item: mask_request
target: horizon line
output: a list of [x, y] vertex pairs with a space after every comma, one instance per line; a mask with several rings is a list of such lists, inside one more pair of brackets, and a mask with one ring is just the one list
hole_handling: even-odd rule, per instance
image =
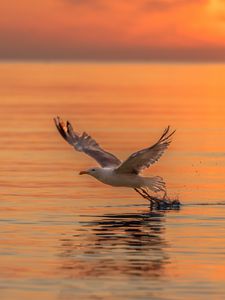
[[1, 58], [0, 56], [0, 63], [55, 63], [108, 63], [141, 63], [156, 63], [161, 64], [159, 63], [166, 64], [200, 64], [224, 64], [225, 62], [225, 58], [223, 59], [145, 59], [147, 58], [141, 59], [142, 58], [134, 59], [120, 59], [116, 58], [106, 59], [102, 59], [78, 58], [80, 59], [74, 58], [22, 58], [24, 59], [18, 58]]

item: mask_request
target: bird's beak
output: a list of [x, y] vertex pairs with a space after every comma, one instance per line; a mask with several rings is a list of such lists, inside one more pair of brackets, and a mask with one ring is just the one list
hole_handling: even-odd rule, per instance
[[79, 175], [88, 174], [88, 172], [86, 171], [80, 171]]

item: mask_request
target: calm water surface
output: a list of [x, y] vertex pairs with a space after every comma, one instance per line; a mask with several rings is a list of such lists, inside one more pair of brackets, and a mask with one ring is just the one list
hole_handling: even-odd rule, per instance
[[[224, 299], [225, 295], [225, 131], [225, 65], [101, 64], [21, 64], [11, 64], [1, 63], [0, 68], [0, 122], [1, 144], [0, 154], [1, 166], [0, 181], [1, 187], [0, 242], [0, 293], [3, 300], [37, 299], [50, 300], [90, 299], [152, 299], [156, 300], [197, 299]], [[82, 154], [74, 152], [61, 138], [55, 130], [52, 119], [57, 114], [72, 121], [79, 130], [85, 130], [94, 136], [101, 145], [123, 159], [131, 153], [154, 142], [168, 124], [177, 129], [170, 148], [157, 164], [145, 173], [163, 176], [167, 183], [169, 195], [180, 199], [184, 206], [178, 211], [149, 211], [147, 203], [131, 190], [107, 187], [89, 177], [78, 176], [79, 170], [96, 165], [94, 161]]]

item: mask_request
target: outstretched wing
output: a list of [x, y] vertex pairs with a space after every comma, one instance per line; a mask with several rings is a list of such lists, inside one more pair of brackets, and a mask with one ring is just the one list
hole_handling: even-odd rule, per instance
[[78, 151], [83, 152], [88, 155], [95, 159], [102, 167], [115, 167], [121, 164], [121, 162], [117, 157], [110, 153], [103, 150], [93, 138], [85, 132], [84, 131], [82, 135], [77, 134], [73, 129], [71, 124], [67, 121], [66, 125], [59, 117], [55, 117], [54, 120], [56, 126], [59, 132], [64, 139]]
[[158, 141], [152, 146], [148, 148], [138, 151], [129, 156], [116, 170], [116, 172], [121, 173], [133, 173], [137, 174], [146, 168], [158, 161], [171, 142], [170, 138], [174, 134], [175, 130], [173, 132], [169, 133], [170, 127], [168, 126], [164, 131], [162, 135]]

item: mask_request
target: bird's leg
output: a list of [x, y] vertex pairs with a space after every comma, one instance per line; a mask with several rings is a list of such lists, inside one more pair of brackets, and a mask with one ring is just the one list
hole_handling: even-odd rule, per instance
[[138, 188], [134, 188], [135, 191], [140, 194], [143, 198], [147, 199], [150, 203], [150, 208], [152, 209], [154, 203], [153, 199], [150, 197], [151, 196], [147, 194], [149, 193], [144, 193], [144, 190], [141, 189], [141, 192]]
[[139, 188], [134, 188], [135, 191], [140, 194], [143, 198], [147, 199], [150, 203], [150, 209], [152, 210], [154, 204], [156, 209], [179, 209], [181, 204], [180, 204], [179, 200], [175, 200], [171, 201], [167, 195], [166, 191], [161, 199], [157, 197], [155, 197], [149, 194], [146, 190], [142, 188], [138, 189]]
[[144, 194], [150, 199], [153, 200], [151, 201], [157, 205], [157, 208], [160, 208], [161, 204], [166, 205], [170, 204], [169, 202], [168, 204], [167, 198], [166, 200], [167, 196], [166, 191], [162, 199], [155, 197], [149, 194], [146, 190], [142, 188], [143, 189], [141, 189]]
[[154, 203], [160, 200], [160, 199], [157, 198], [149, 194], [145, 189], [141, 188], [142, 192], [150, 199], [151, 199]]
[[165, 200], [169, 197], [167, 197], [167, 192], [165, 191], [164, 190], [164, 194], [162, 199]]
[[171, 203], [171, 201], [168, 196], [166, 191], [164, 191], [164, 194], [162, 200], [167, 203]]
[[171, 207], [172, 203], [170, 199], [169, 199], [166, 191], [164, 191], [164, 194], [162, 200], [161, 200], [163, 204], [167, 205], [167, 206]]
[[147, 199], [147, 196], [146, 196], [139, 191], [138, 188], [134, 188], [135, 191], [140, 194], [143, 198]]

